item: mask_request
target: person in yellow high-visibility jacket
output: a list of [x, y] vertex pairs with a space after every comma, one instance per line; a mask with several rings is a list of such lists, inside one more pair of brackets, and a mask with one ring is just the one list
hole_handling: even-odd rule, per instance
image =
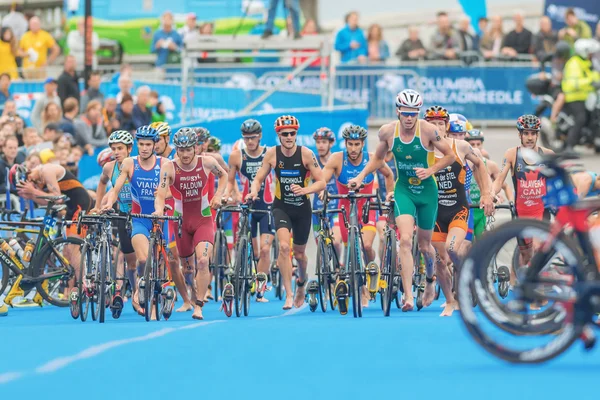
[[573, 127], [569, 130], [567, 140], [567, 150], [571, 150], [579, 141], [581, 131], [588, 119], [588, 113], [585, 106], [585, 102], [589, 95], [596, 90], [595, 88], [600, 82], [600, 74], [596, 71], [592, 71], [592, 64], [590, 58], [593, 54], [600, 52], [600, 43], [593, 39], [580, 39], [575, 42], [574, 48], [575, 53], [565, 64], [561, 85], [565, 98], [565, 105], [567, 113], [573, 117], [575, 123]]

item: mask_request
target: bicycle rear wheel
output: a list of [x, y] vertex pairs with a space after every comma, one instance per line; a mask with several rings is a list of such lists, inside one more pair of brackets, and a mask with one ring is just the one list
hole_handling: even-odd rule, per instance
[[154, 283], [157, 259], [156, 239], [152, 238], [149, 244], [149, 251], [144, 270], [144, 302], [143, 306], [145, 319], [147, 322], [151, 320], [152, 312], [152, 307], [154, 292]]
[[80, 318], [82, 322], [86, 322], [91, 303], [87, 290], [83, 291], [88, 287], [84, 287], [84, 282], [91, 282], [93, 276], [92, 265], [92, 253], [88, 243], [85, 243], [82, 249], [82, 259], [80, 263], [79, 274], [79, 278], [77, 284], [79, 306], [80, 314]]
[[[319, 295], [319, 301], [322, 312], [327, 312], [327, 305], [329, 288], [328, 275], [328, 254], [325, 248], [325, 244], [322, 236], [319, 235], [317, 239], [317, 247], [316, 270], [319, 289], [318, 293]], [[311, 311], [313, 310], [311, 307]]]
[[157, 251], [157, 257], [155, 275], [155, 280], [152, 291], [153, 295], [153, 301], [154, 311], [156, 315], [156, 319], [158, 322], [161, 318], [163, 309], [164, 301], [163, 292], [162, 294], [163, 287], [162, 285], [168, 281], [166, 260], [164, 256], [164, 249], [160, 250], [162, 251]]
[[6, 265], [2, 264], [1, 266], [0, 273], [2, 274], [0, 278], [0, 296], [2, 296], [8, 285], [9, 279], [10, 270], [9, 269]]
[[106, 304], [107, 278], [108, 250], [108, 243], [101, 243], [100, 252], [99, 251], [100, 270], [99, 279], [96, 286], [98, 293], [99, 323], [105, 323]]
[[36, 289], [43, 299], [54, 306], [63, 307], [69, 306], [69, 300], [68, 296], [60, 298], [61, 283], [69, 280], [73, 277], [75, 269], [79, 268], [79, 264], [81, 261], [81, 250], [85, 242], [81, 239], [76, 237], [68, 237], [66, 238], [59, 238], [51, 242], [46, 243], [40, 251], [38, 256], [32, 259], [32, 277], [36, 278], [42, 274], [55, 272], [58, 270], [64, 271], [64, 275], [60, 278], [54, 278], [48, 281], [46, 286], [43, 281], [36, 284]]
[[244, 316], [248, 316], [250, 307], [252, 294], [251, 290], [251, 286], [254, 278], [253, 265], [254, 260], [253, 247], [251, 242], [247, 241], [248, 245], [246, 251], [244, 275], [243, 285], [245, 289], [243, 301], [243, 306]]
[[223, 280], [223, 276], [224, 272], [222, 268], [223, 265], [226, 265], [225, 260], [224, 254], [224, 250], [221, 246], [227, 246], [226, 238], [224, 238], [224, 234], [220, 229], [215, 236], [215, 243], [213, 247], [213, 263], [212, 270], [214, 281], [214, 287], [215, 291], [214, 298], [215, 302], [219, 302], [219, 297], [222, 296], [223, 287], [224, 285]]

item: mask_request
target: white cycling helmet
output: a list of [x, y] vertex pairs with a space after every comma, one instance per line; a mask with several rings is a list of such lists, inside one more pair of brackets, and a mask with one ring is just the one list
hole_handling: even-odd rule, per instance
[[578, 39], [574, 45], [574, 49], [576, 54], [585, 59], [589, 58], [590, 55], [600, 52], [600, 42], [594, 39]]
[[423, 105], [423, 100], [421, 95], [417, 91], [410, 89], [405, 89], [398, 94], [396, 100], [396, 108], [404, 107], [420, 109]]

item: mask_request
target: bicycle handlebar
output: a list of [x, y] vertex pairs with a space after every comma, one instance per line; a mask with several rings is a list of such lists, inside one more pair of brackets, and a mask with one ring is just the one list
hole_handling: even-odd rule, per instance
[[[341, 213], [344, 211], [341, 209], [329, 209], [325, 212], [328, 214], [332, 214]], [[323, 210], [324, 209], [321, 209], [317, 210], [313, 210], [312, 213], [313, 215], [317, 215], [322, 214]]]
[[342, 194], [344, 195], [339, 194], [335, 195], [328, 195], [328, 199], [333, 199], [331, 200], [340, 199], [368, 199], [375, 198], [379, 195], [375, 194], [358, 194], [354, 191], [351, 191], [347, 194]]
[[55, 196], [49, 196], [43, 195], [45, 196], [37, 196], [37, 199], [44, 200], [49, 201], [47, 202], [55, 203], [60, 201], [65, 202], [69, 201], [70, 199], [69, 197], [65, 195]]
[[149, 219], [155, 221], [165, 221], [169, 220], [176, 221], [181, 220], [181, 216], [167, 216], [165, 215], [161, 216], [150, 214], [130, 214], [131, 219], [132, 218]]

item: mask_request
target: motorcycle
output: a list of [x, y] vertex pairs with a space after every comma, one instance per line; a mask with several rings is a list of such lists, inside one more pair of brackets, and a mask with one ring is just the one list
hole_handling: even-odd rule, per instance
[[[545, 73], [545, 78], [539, 73], [530, 76], [526, 82], [526, 87], [529, 92], [540, 99], [540, 102], [536, 108], [535, 113], [542, 121], [542, 128], [540, 134], [540, 138], [543, 146], [557, 152], [563, 151], [566, 145], [566, 140], [568, 132], [575, 123], [574, 118], [562, 109], [557, 116], [556, 122], [554, 125], [547, 116], [547, 112], [552, 109], [555, 100], [550, 85], [551, 79], [549, 78], [550, 74]], [[586, 102], [586, 107], [589, 113], [587, 124], [582, 129], [579, 141], [579, 145], [586, 146], [594, 149], [597, 154], [600, 153], [600, 86], [596, 91], [589, 96]]]

